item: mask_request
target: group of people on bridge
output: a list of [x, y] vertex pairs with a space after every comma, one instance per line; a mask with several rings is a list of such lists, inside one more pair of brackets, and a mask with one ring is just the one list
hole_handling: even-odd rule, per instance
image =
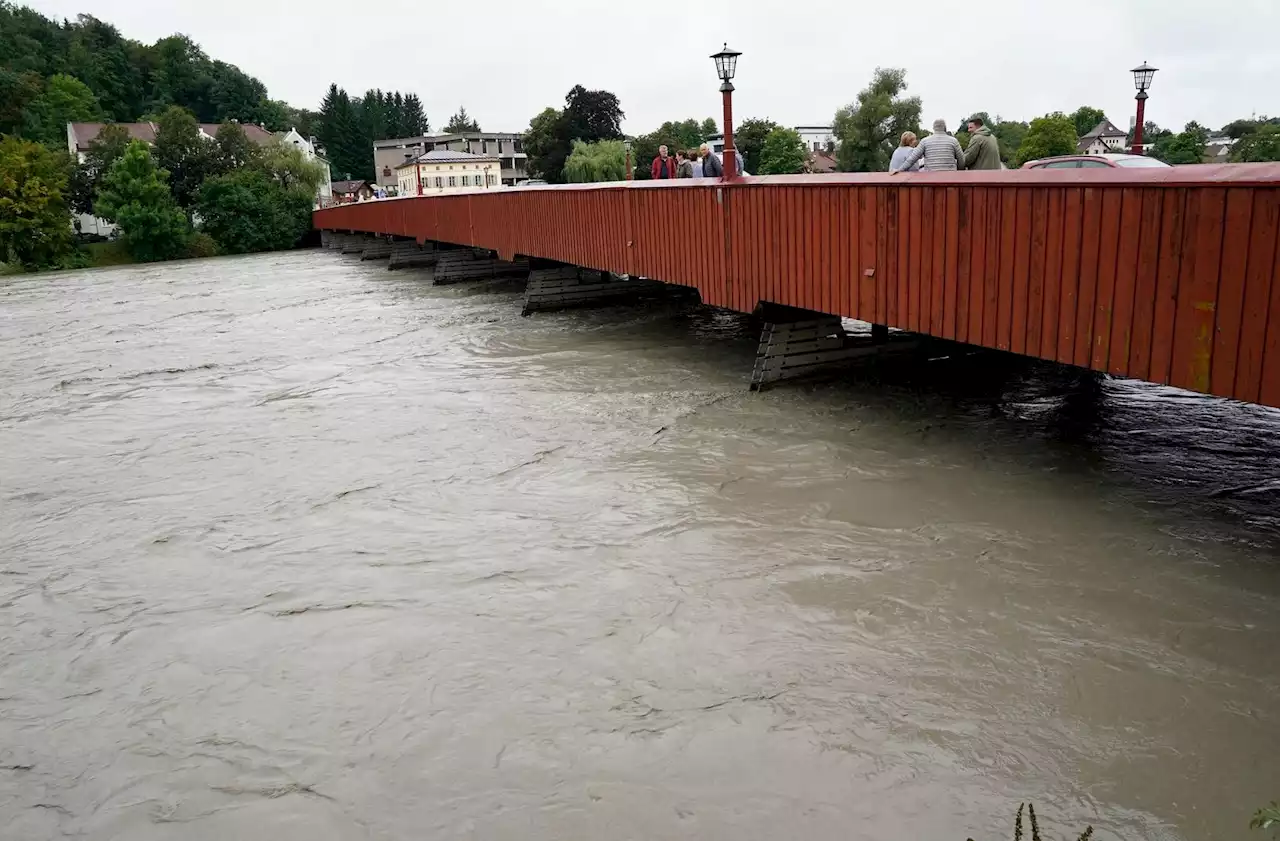
[[[679, 150], [674, 158], [670, 154], [668, 146], [660, 145], [658, 154], [651, 163], [651, 178], [655, 180], [681, 178], [722, 177], [723, 173], [723, 161], [710, 147], [708, 143], [704, 143], [696, 150]], [[744, 174], [742, 157], [740, 153], [736, 156], [738, 175]]]
[[947, 132], [946, 120], [938, 119], [933, 122], [933, 133], [921, 140], [911, 131], [903, 133], [900, 145], [893, 153], [890, 164], [890, 173], [921, 171], [995, 170], [1004, 169], [1000, 156], [998, 141], [980, 116], [968, 120], [969, 142], [966, 148], [962, 148], [958, 140]]

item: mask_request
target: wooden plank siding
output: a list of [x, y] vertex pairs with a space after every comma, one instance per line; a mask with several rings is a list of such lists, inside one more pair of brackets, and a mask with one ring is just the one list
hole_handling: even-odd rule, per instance
[[317, 229], [385, 234], [490, 249], [509, 261], [519, 254], [698, 288], [705, 303], [747, 313], [767, 302], [832, 314], [1280, 408], [1280, 163], [1125, 170], [1025, 171], [943, 174], [749, 177], [729, 184], [710, 180], [540, 187], [342, 205], [315, 211]]

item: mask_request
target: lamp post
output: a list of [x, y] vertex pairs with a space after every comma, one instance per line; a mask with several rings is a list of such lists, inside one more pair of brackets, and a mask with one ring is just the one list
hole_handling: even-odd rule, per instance
[[721, 51], [711, 56], [715, 62], [717, 73], [722, 82], [720, 89], [723, 96], [723, 116], [724, 146], [723, 179], [728, 180], [736, 179], [738, 175], [736, 155], [733, 138], [732, 107], [732, 95], [734, 88], [732, 81], [736, 72], [736, 62], [741, 53], [729, 49], [726, 42]]
[[1138, 92], [1136, 96], [1137, 107], [1136, 122], [1132, 147], [1132, 153], [1138, 155], [1144, 155], [1143, 137], [1145, 114], [1145, 102], [1148, 97], [1147, 90], [1150, 86], [1154, 75], [1158, 68], [1152, 67], [1145, 62], [1131, 71], [1134, 76], [1135, 86]]
[[632, 140], [624, 140], [624, 146], [626, 158], [625, 161], [625, 180], [629, 181], [633, 180], [632, 155]]

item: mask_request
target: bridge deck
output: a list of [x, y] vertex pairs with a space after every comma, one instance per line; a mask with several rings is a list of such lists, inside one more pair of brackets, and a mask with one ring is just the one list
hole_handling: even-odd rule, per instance
[[395, 235], [492, 249], [507, 260], [522, 255], [696, 287], [707, 304], [749, 312], [763, 301], [822, 312], [1251, 402], [1280, 405], [1280, 163], [1159, 169], [977, 172], [950, 174], [751, 177], [728, 184], [710, 180], [557, 186], [380, 201], [317, 210], [315, 227]]

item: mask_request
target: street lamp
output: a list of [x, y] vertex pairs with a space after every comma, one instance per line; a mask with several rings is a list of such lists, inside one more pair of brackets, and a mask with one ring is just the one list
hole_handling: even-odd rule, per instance
[[718, 76], [722, 81], [721, 90], [723, 97], [723, 114], [724, 144], [723, 179], [732, 181], [738, 174], [736, 155], [733, 139], [732, 106], [732, 95], [734, 88], [732, 81], [736, 72], [736, 62], [741, 53], [729, 49], [726, 42], [721, 51], [711, 56], [715, 63]]
[[1132, 154], [1143, 155], [1143, 138], [1145, 114], [1145, 102], [1148, 97], [1147, 90], [1150, 86], [1154, 75], [1158, 69], [1145, 62], [1138, 67], [1132, 69], [1135, 85], [1138, 92], [1136, 96], [1137, 106], [1136, 122], [1132, 147]]
[[632, 161], [632, 141], [628, 139], [624, 141], [625, 157], [625, 180], [629, 181], [633, 180]]

